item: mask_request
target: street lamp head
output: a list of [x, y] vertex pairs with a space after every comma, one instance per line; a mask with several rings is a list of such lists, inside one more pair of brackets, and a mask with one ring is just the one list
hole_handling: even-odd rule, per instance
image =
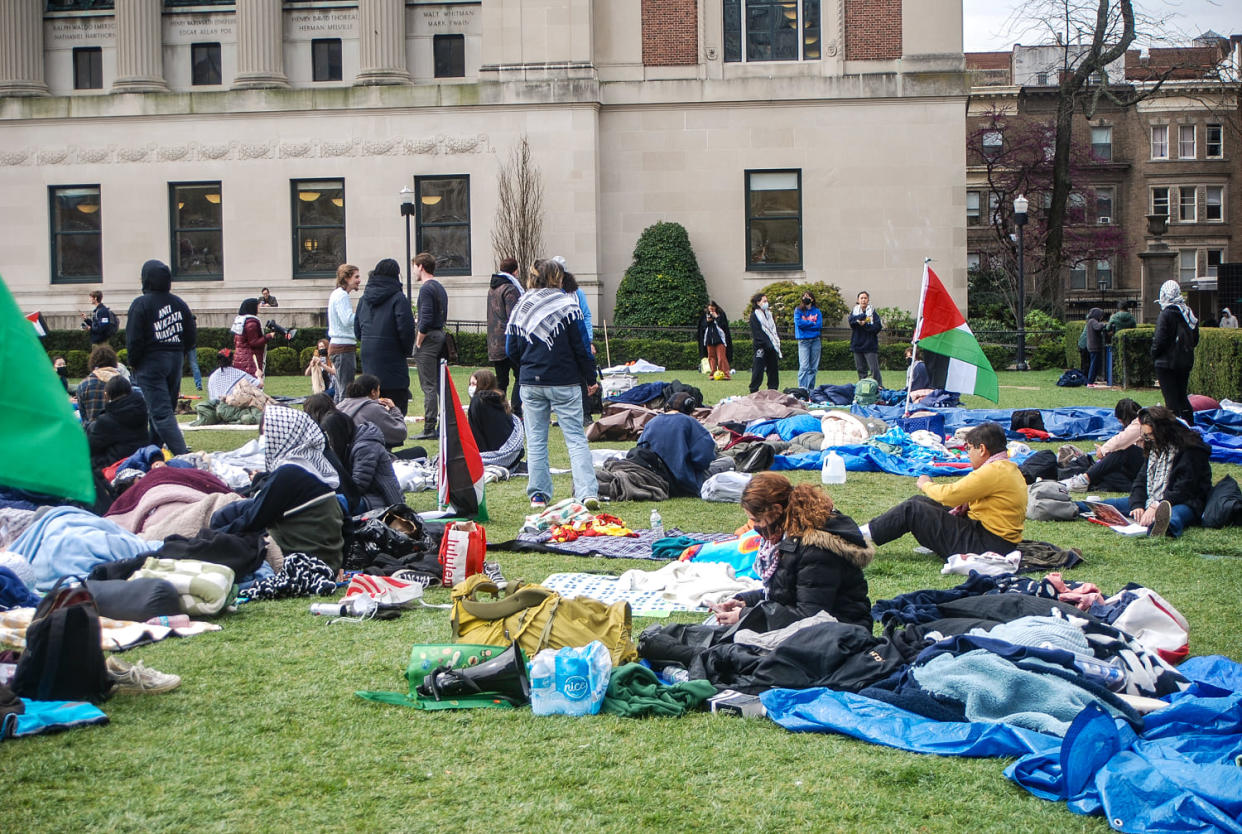
[[401, 214], [407, 217], [415, 213], [415, 206], [414, 202], [415, 192], [407, 186], [404, 186], [399, 193]]
[[1014, 223], [1019, 226], [1024, 226], [1027, 221], [1027, 214], [1029, 206], [1029, 201], [1021, 194], [1013, 201], [1014, 213]]

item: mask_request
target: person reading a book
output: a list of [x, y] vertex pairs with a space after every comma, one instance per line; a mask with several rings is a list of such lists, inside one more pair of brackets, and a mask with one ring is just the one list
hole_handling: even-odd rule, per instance
[[921, 544], [946, 559], [956, 554], [994, 552], [1004, 554], [1011, 552], [1022, 539], [1027, 503], [1027, 487], [1021, 471], [1007, 456], [1005, 432], [997, 423], [985, 423], [971, 429], [966, 435], [967, 452], [973, 471], [964, 478], [948, 484], [938, 484], [926, 475], [918, 477], [917, 485], [923, 494], [910, 498], [870, 521], [860, 529], [869, 542], [882, 545], [909, 533]]

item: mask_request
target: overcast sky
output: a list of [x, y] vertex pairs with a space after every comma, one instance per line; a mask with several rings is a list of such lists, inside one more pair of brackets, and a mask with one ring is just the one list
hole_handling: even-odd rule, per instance
[[[1016, 42], [1034, 44], [1047, 40], [1021, 22], [1015, 26], [1011, 17], [1014, 9], [1030, 5], [1024, 0], [963, 0], [964, 34], [964, 51], [1006, 51]], [[1149, 9], [1155, 14], [1173, 16], [1176, 29], [1192, 37], [1209, 29], [1227, 37], [1232, 34], [1242, 34], [1242, 0], [1137, 0], [1136, 10]]]

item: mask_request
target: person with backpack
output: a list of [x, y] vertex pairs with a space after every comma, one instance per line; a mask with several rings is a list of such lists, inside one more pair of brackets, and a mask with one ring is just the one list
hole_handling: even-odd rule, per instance
[[1198, 320], [1187, 304], [1176, 280], [1168, 280], [1162, 285], [1157, 302], [1162, 309], [1157, 320], [1151, 350], [1157, 378], [1164, 400], [1165, 406], [1189, 425], [1194, 425], [1194, 413], [1187, 396], [1189, 376], [1194, 363], [1194, 352], [1199, 340]]
[[91, 314], [82, 313], [82, 328], [87, 330], [89, 334], [89, 339], [92, 346], [105, 343], [118, 332], [118, 326], [114, 314], [102, 302], [102, 291], [94, 290], [89, 293], [90, 301], [94, 305]]
[[869, 375], [882, 387], [882, 377], [879, 362], [878, 334], [883, 328], [881, 318], [871, 305], [868, 291], [860, 291], [857, 297], [857, 303], [848, 319], [851, 331], [850, 349], [854, 356], [857, 373], [860, 380]]

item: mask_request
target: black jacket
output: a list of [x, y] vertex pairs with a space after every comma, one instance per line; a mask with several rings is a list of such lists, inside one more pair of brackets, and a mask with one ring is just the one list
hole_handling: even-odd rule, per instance
[[353, 443], [350, 459], [351, 478], [368, 509], [380, 509], [403, 502], [404, 497], [393, 467], [392, 456], [385, 447], [382, 434], [374, 424], [367, 422], [358, 427]]
[[1087, 338], [1087, 351], [1092, 352], [1098, 352], [1104, 350], [1104, 339], [1107, 326], [1103, 311], [1099, 308], [1091, 308], [1085, 323]]
[[[787, 608], [793, 619], [801, 619], [825, 611], [843, 623], [861, 626], [870, 631], [872, 624], [868, 587], [863, 571], [874, 556], [874, 548], [866, 544], [857, 525], [850, 517], [834, 512], [820, 529], [798, 538], [787, 538], [778, 545], [778, 566], [767, 582], [766, 608], [775, 604]], [[763, 589], [736, 595], [751, 608], [765, 601]]]
[[726, 349], [726, 358], [731, 364], [733, 360], [733, 343], [727, 319], [722, 316], [714, 319], [710, 324], [705, 313], [699, 318], [697, 333], [697, 340], [700, 357], [707, 357], [707, 346], [722, 343], [720, 335], [716, 330], [717, 326], [723, 335], [723, 343]]
[[356, 311], [355, 322], [355, 334], [361, 346], [361, 360], [364, 371], [379, 377], [381, 389], [409, 389], [410, 381], [407, 359], [412, 353], [415, 339], [415, 324], [409, 303], [396, 277], [371, 274]]
[[762, 350], [766, 353], [776, 354], [777, 350], [777, 346], [773, 344], [771, 339], [763, 328], [757, 312], [752, 312], [749, 320], [749, 324], [753, 347], [756, 352]]
[[1158, 317], [1151, 347], [1154, 367], [1175, 370], [1189, 370], [1194, 366], [1194, 350], [1200, 340], [1198, 327], [1190, 328], [1178, 307], [1171, 306], [1163, 309]]
[[92, 345], [104, 343], [114, 334], [118, 331], [118, 325], [114, 315], [107, 306], [100, 303], [95, 308], [89, 321], [89, 340]]
[[417, 331], [425, 334], [432, 330], [442, 330], [447, 322], [448, 302], [447, 293], [443, 287], [437, 280], [429, 278], [421, 283], [418, 293], [418, 310]]
[[116, 400], [110, 401], [99, 415], [87, 428], [92, 467], [96, 469], [102, 469], [129, 456], [149, 443], [148, 410], [144, 399], [138, 394], [132, 393]]
[[851, 330], [850, 351], [858, 353], [878, 353], [878, 334], [883, 328], [882, 322], [878, 312], [873, 311], [871, 324], [864, 322], [865, 315], [861, 314], [851, 314], [848, 319]]
[[[1174, 505], [1183, 504], [1188, 506], [1194, 511], [1196, 518], [1201, 517], [1212, 487], [1212, 477], [1209, 447], [1197, 437], [1187, 438], [1187, 444], [1174, 458], [1168, 472], [1168, 481], [1162, 498]], [[1130, 496], [1131, 510], [1145, 507], [1148, 499], [1147, 469], [1145, 460], [1132, 485]]]
[[135, 369], [141, 369], [144, 358], [153, 351], [169, 351], [181, 354], [196, 345], [196, 327], [194, 318], [184, 301], [170, 292], [171, 276], [169, 268], [159, 260], [149, 260], [142, 267], [142, 295], [133, 301], [128, 311], [126, 339], [129, 365]]

